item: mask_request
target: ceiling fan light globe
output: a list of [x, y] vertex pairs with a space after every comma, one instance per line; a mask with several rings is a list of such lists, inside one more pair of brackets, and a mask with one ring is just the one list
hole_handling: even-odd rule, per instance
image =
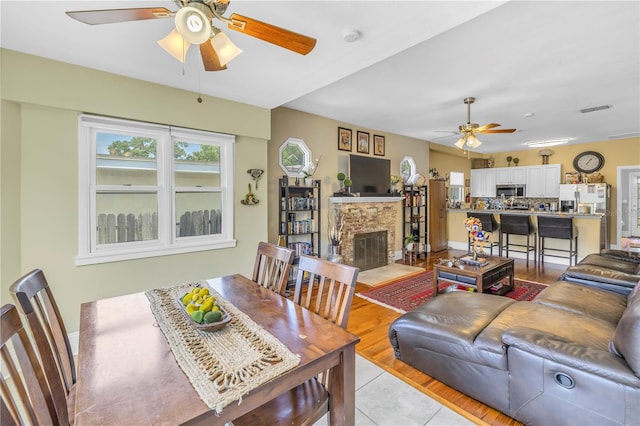
[[479, 147], [482, 143], [473, 135], [469, 135], [467, 139], [467, 146], [470, 148], [475, 148]]
[[184, 6], [176, 13], [175, 20], [175, 26], [180, 35], [187, 41], [192, 44], [201, 44], [207, 41], [211, 34], [211, 24], [207, 16], [197, 8], [189, 6]]
[[243, 51], [235, 45], [229, 38], [225, 33], [219, 32], [211, 39], [211, 43], [218, 56], [221, 65], [224, 66], [225, 65], [241, 53]]
[[465, 144], [465, 140], [464, 138], [460, 138], [456, 143], [455, 141], [455, 146], [461, 149], [463, 149], [463, 148]]
[[178, 32], [176, 29], [173, 29], [167, 36], [157, 42], [165, 51], [174, 57], [174, 58], [183, 63], [185, 62], [187, 52], [191, 44], [185, 40]]

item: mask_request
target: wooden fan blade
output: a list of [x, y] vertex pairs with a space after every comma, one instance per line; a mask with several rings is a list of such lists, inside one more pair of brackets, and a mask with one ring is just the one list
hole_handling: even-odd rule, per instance
[[312, 38], [266, 23], [234, 13], [230, 18], [232, 22], [228, 24], [228, 28], [236, 31], [241, 32], [300, 54], [305, 55], [309, 53], [315, 47], [316, 39]]
[[475, 130], [476, 132], [479, 131], [483, 131], [487, 129], [489, 129], [500, 126], [500, 124], [494, 123], [490, 123], [483, 126], [481, 126]]
[[218, 71], [227, 69], [226, 65], [221, 65], [218, 57], [209, 39], [204, 43], [200, 44], [200, 51], [204, 66], [206, 71]]
[[105, 24], [132, 21], [153, 19], [171, 17], [173, 12], [163, 7], [157, 7], [153, 8], [139, 8], [121, 9], [99, 10], [71, 11], [65, 13], [70, 17], [81, 22], [91, 25]]
[[481, 132], [475, 132], [478, 133], [490, 134], [495, 133], [512, 133], [516, 131], [516, 129], [497, 129], [493, 130], [485, 130]]

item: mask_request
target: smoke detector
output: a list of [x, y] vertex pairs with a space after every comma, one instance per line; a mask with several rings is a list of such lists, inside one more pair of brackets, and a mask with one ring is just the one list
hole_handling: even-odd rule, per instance
[[348, 30], [343, 33], [343, 40], [346, 42], [350, 42], [348, 43], [354, 42], [360, 39], [362, 35], [359, 30]]

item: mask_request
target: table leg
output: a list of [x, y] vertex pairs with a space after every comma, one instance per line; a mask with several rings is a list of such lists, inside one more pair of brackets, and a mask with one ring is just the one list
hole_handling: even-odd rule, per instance
[[329, 419], [329, 425], [334, 426], [351, 425], [355, 424], [355, 345], [350, 345], [344, 349], [341, 355], [341, 362], [336, 366], [331, 369], [330, 386]]

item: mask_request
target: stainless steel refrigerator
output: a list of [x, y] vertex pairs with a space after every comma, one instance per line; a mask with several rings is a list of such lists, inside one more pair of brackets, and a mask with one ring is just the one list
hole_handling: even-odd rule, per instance
[[604, 183], [589, 183], [587, 184], [566, 184], [560, 185], [560, 201], [562, 211], [566, 210], [562, 207], [571, 205], [574, 212], [580, 214], [602, 214], [600, 237], [600, 249], [609, 248], [609, 225], [611, 213], [610, 204], [611, 185]]

